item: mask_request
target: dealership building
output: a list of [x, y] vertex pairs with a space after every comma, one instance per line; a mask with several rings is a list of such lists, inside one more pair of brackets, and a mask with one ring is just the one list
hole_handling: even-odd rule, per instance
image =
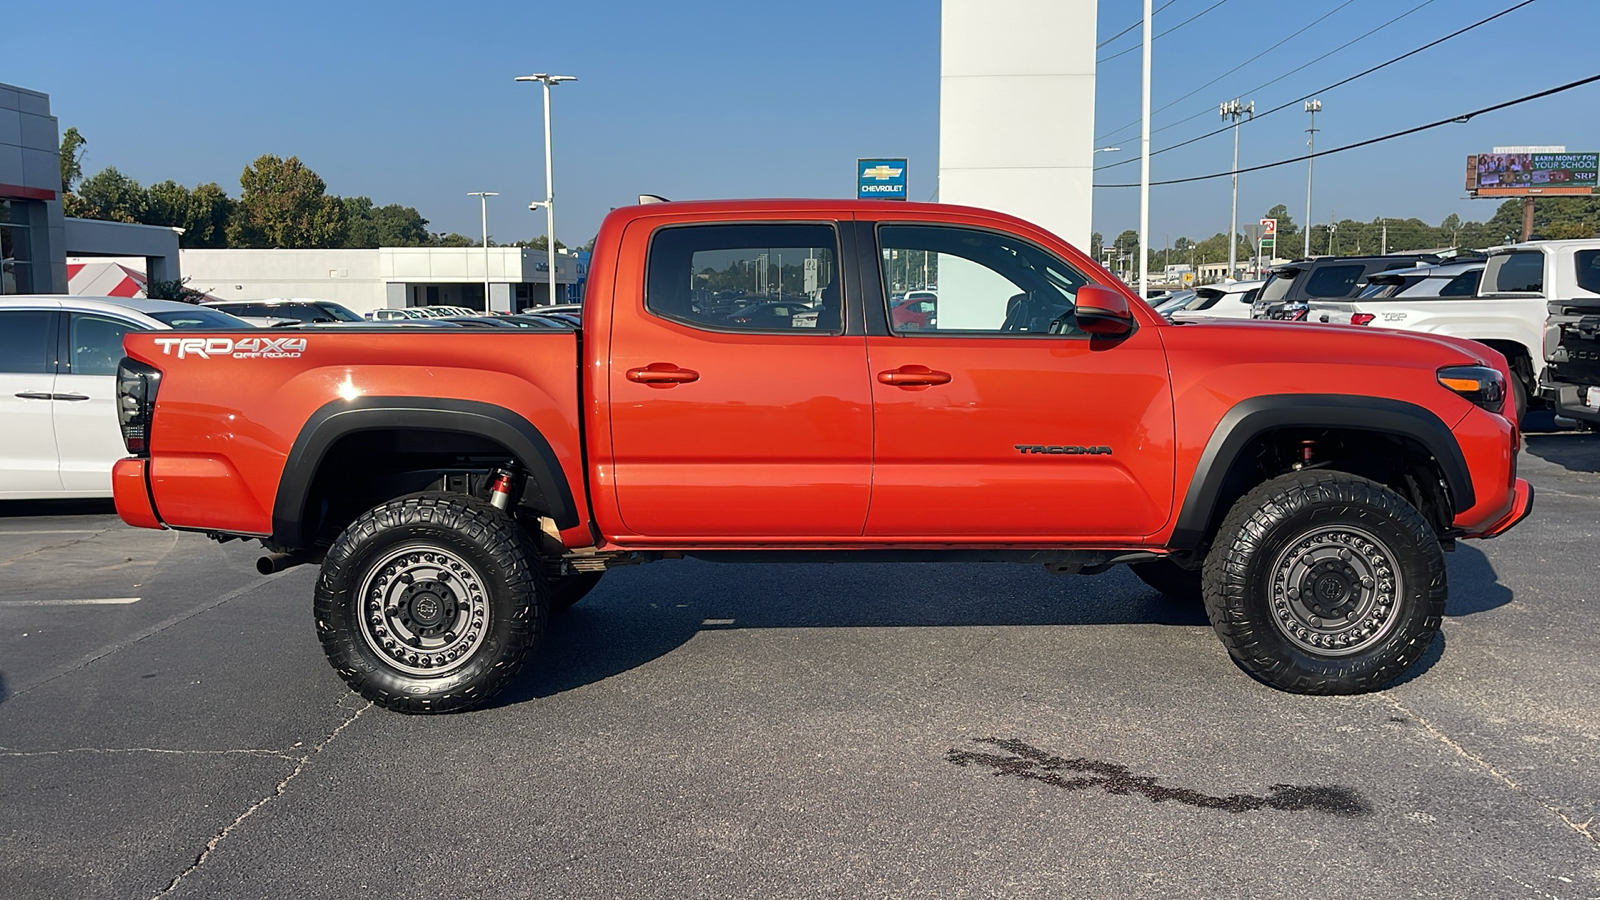
[[[512, 247], [474, 247], [373, 248], [369, 249], [252, 250], [248, 249], [183, 249], [182, 264], [190, 288], [224, 299], [313, 298], [337, 302], [359, 313], [385, 308], [437, 305], [450, 305], [507, 313], [552, 302], [546, 251]], [[557, 252], [555, 303], [578, 302], [587, 273], [587, 253]], [[485, 272], [488, 280], [488, 301], [485, 305]]]

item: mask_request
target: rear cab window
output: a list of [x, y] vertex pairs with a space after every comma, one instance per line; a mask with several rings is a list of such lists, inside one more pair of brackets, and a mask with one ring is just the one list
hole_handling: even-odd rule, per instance
[[1358, 263], [1324, 266], [1316, 268], [1308, 278], [1305, 289], [1306, 296], [1313, 298], [1339, 298], [1351, 296], [1365, 273], [1365, 266]]
[[175, 329], [227, 329], [231, 330], [250, 329], [254, 326], [232, 315], [214, 309], [196, 307], [190, 310], [179, 310], [146, 312], [142, 313]]
[[830, 223], [791, 224], [761, 223], [668, 226], [653, 234], [647, 258], [645, 307], [651, 314], [707, 331], [818, 334], [842, 334], [843, 310], [837, 231]]
[[1591, 293], [1600, 294], [1600, 250], [1580, 250], [1575, 253], [1576, 277], [1577, 286], [1582, 290]]
[[1524, 293], [1543, 294], [1544, 254], [1536, 250], [1531, 251], [1517, 251], [1505, 254], [1495, 274], [1492, 290], [1497, 293]]

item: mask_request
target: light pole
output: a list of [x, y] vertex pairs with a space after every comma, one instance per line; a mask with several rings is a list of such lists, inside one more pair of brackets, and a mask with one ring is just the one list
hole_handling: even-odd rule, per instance
[[[519, 82], [540, 82], [543, 86], [544, 110], [544, 135], [546, 190], [546, 198], [542, 203], [547, 213], [547, 263], [549, 271], [549, 298], [551, 305], [556, 303], [556, 239], [554, 227], [554, 203], [551, 148], [550, 88], [555, 84], [566, 81], [576, 81], [576, 76], [555, 75], [540, 73], [514, 78]], [[537, 209], [542, 204], [537, 201], [530, 203], [530, 209]]]
[[1142, 121], [1141, 140], [1141, 158], [1139, 291], [1141, 299], [1148, 299], [1149, 237], [1151, 102], [1151, 81], [1153, 30], [1152, 0], [1144, 0], [1143, 7]]
[[1229, 269], [1225, 280], [1232, 281], [1235, 276], [1237, 256], [1237, 207], [1239, 128], [1239, 120], [1247, 116], [1253, 119], [1253, 101], [1247, 105], [1242, 105], [1237, 98], [1220, 104], [1221, 117], [1224, 121], [1232, 119], [1235, 138], [1232, 177], [1232, 214], [1230, 222], [1229, 243]]
[[1310, 116], [1310, 127], [1306, 130], [1310, 136], [1308, 140], [1309, 153], [1308, 158], [1307, 207], [1304, 251], [1303, 255], [1306, 259], [1310, 257], [1310, 240], [1312, 217], [1312, 194], [1313, 178], [1315, 129], [1315, 114], [1323, 109], [1320, 99], [1313, 99], [1304, 102], [1304, 109]]
[[468, 196], [476, 196], [480, 197], [485, 268], [484, 273], [484, 311], [488, 313], [492, 312], [490, 297], [489, 254], [486, 209], [487, 197], [498, 196], [498, 192], [468, 192]]
[[1118, 147], [1109, 147], [1095, 148], [1093, 153], [1104, 152], [1120, 152], [1122, 148]]

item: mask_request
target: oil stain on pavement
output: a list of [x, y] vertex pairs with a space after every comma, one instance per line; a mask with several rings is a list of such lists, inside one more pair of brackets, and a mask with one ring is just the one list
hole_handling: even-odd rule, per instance
[[1047, 753], [1017, 739], [973, 738], [975, 742], [1000, 748], [1005, 754], [950, 749], [945, 760], [960, 767], [987, 766], [994, 769], [993, 775], [1035, 781], [1068, 790], [1102, 789], [1108, 795], [1141, 795], [1156, 803], [1171, 801], [1201, 808], [1240, 813], [1268, 809], [1287, 811], [1310, 811], [1345, 817], [1361, 817], [1373, 814], [1372, 805], [1355, 790], [1338, 786], [1301, 786], [1282, 784], [1272, 785], [1265, 796], [1240, 794], [1216, 797], [1192, 789], [1162, 786], [1155, 777], [1133, 775], [1125, 765], [1080, 758], [1070, 759]]

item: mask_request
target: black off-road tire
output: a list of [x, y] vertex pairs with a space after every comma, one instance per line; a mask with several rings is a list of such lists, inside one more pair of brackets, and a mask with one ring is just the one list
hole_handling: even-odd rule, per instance
[[1202, 583], [1202, 573], [1200, 569], [1186, 569], [1167, 559], [1163, 559], [1130, 565], [1130, 569], [1145, 584], [1168, 597], [1186, 604], [1200, 604], [1203, 598]]
[[466, 710], [483, 704], [516, 676], [543, 633], [551, 598], [530, 537], [509, 515], [483, 501], [460, 494], [429, 492], [400, 497], [370, 510], [345, 529], [326, 554], [314, 594], [317, 633], [332, 666], [352, 689], [380, 706], [402, 713], [440, 713]]
[[549, 578], [551, 595], [550, 606], [553, 611], [562, 611], [568, 609], [589, 594], [599, 583], [605, 573], [603, 570], [594, 572], [578, 572]]
[[1265, 683], [1292, 693], [1351, 694], [1380, 690], [1421, 658], [1439, 629], [1447, 595], [1446, 570], [1438, 539], [1426, 519], [1400, 496], [1377, 482], [1342, 472], [1323, 470], [1288, 474], [1263, 483], [1238, 501], [1223, 521], [1203, 569], [1204, 600], [1210, 620], [1229, 653], [1242, 668]]

